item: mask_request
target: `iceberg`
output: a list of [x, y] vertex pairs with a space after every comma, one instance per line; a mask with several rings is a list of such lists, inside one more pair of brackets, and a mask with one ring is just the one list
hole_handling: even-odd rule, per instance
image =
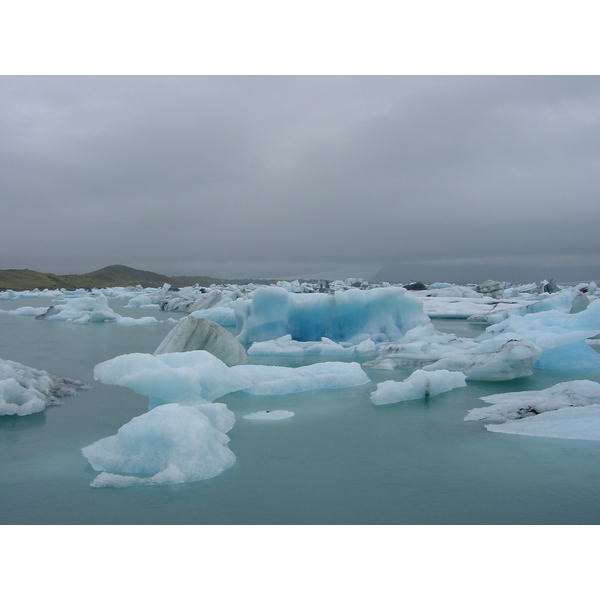
[[391, 370], [403, 368], [420, 368], [433, 363], [445, 357], [475, 348], [479, 345], [469, 338], [459, 338], [454, 334], [448, 334], [437, 331], [431, 322], [424, 325], [416, 327], [407, 332], [401, 339], [394, 343], [383, 345], [380, 350], [380, 355], [375, 359], [364, 364], [367, 366], [378, 369]]
[[[506, 307], [502, 305], [497, 306], [494, 310], [485, 315], [484, 320], [490, 324], [497, 324], [513, 316], [524, 316], [527, 314], [532, 314], [549, 311], [555, 311], [567, 313], [573, 310], [573, 306], [578, 296], [582, 296], [577, 289], [571, 288], [550, 294], [543, 298], [525, 302], [520, 306]], [[581, 300], [576, 303], [581, 305]]]
[[80, 381], [68, 378], [51, 375], [47, 371], [35, 369], [14, 361], [0, 359], [0, 416], [12, 415], [23, 416], [43, 411], [48, 406], [63, 404], [59, 398], [76, 395], [80, 390], [90, 389], [90, 386]]
[[184, 405], [197, 405], [212, 401], [225, 395], [252, 386], [252, 381], [225, 365], [221, 360], [204, 350], [178, 352], [154, 356], [149, 354], [136, 353], [121, 355], [97, 365], [94, 370], [94, 378], [104, 383], [127, 387], [138, 393], [149, 397], [149, 409], [168, 403], [178, 403]]
[[455, 335], [442, 333], [436, 330], [431, 323], [411, 329], [405, 336], [395, 343], [383, 345], [377, 358], [364, 364], [375, 369], [391, 370], [403, 368], [420, 368], [426, 371], [444, 370], [453, 371], [462, 371], [467, 375], [467, 379], [495, 381], [508, 380], [532, 374], [534, 364], [541, 354], [541, 350], [522, 336], [505, 334], [480, 342], [467, 338], [459, 338]]
[[248, 355], [259, 356], [303, 356], [342, 357], [351, 357], [355, 354], [367, 354], [376, 352], [376, 345], [370, 338], [356, 345], [344, 346], [324, 337], [320, 341], [308, 342], [300, 342], [292, 339], [292, 336], [289, 334], [273, 340], [253, 343], [248, 350]]
[[503, 381], [531, 375], [533, 371], [533, 365], [542, 353], [541, 349], [522, 336], [508, 334], [504, 334], [481, 342], [473, 348], [454, 353], [422, 368], [423, 370], [430, 371], [438, 370], [461, 371], [471, 380], [490, 381]]
[[[125, 487], [133, 485], [147, 485], [170, 484], [197, 481], [217, 476], [235, 463], [235, 455], [227, 446], [229, 438], [226, 434], [231, 418], [211, 419], [197, 407], [166, 404], [157, 407], [123, 425], [115, 435], [101, 439], [82, 449], [82, 453], [95, 471], [102, 471], [90, 485], [94, 487]], [[229, 410], [222, 404], [221, 413]]]
[[322, 389], [333, 389], [357, 386], [367, 384], [370, 380], [362, 369], [359, 363], [331, 362], [324, 362], [297, 368], [260, 365], [244, 365], [232, 367], [230, 370], [245, 379], [251, 381], [252, 385], [245, 388], [243, 392], [255, 395], [272, 395], [289, 394]]
[[157, 355], [198, 350], [204, 350], [212, 354], [229, 366], [247, 364], [248, 360], [245, 349], [231, 333], [213, 321], [196, 317], [197, 312], [178, 321], [177, 325], [169, 332], [153, 354]]
[[600, 441], [600, 405], [596, 404], [587, 406], [567, 408], [516, 421], [512, 421], [501, 424], [487, 424], [486, 429], [492, 432], [554, 438]]
[[371, 400], [375, 406], [431, 397], [456, 388], [466, 386], [466, 375], [460, 372], [453, 372], [442, 370], [431, 372], [417, 370], [405, 380], [401, 382], [390, 380], [379, 383], [376, 390], [371, 395]]
[[594, 404], [600, 404], [600, 383], [588, 380], [579, 380], [560, 383], [546, 389], [538, 391], [527, 391], [496, 394], [479, 398], [484, 402], [493, 405], [488, 407], [478, 408], [470, 410], [464, 420], [516, 420], [550, 411], [555, 411], [567, 407], [579, 407]]
[[106, 296], [102, 294], [98, 295], [94, 294], [90, 296], [72, 298], [61, 304], [52, 305], [48, 307], [22, 307], [9, 311], [0, 311], [21, 316], [33, 316], [38, 319], [70, 322], [80, 324], [108, 322], [116, 322], [121, 325], [131, 325], [157, 323], [157, 319], [153, 317], [142, 317], [137, 319], [130, 317], [122, 317], [109, 307]]
[[236, 317], [239, 341], [245, 345], [279, 338], [289, 334], [296, 341], [320, 341], [324, 336], [335, 342], [348, 342], [356, 344], [370, 338], [375, 342], [395, 341], [411, 328], [430, 322], [420, 301], [407, 295], [407, 291], [402, 288], [377, 288], [368, 290], [352, 289], [331, 294], [319, 293], [295, 294], [280, 287], [258, 288], [250, 299], [237, 299], [232, 304]]
[[586, 344], [585, 340], [600, 334], [600, 302], [593, 300], [585, 310], [575, 313], [566, 313], [553, 310], [520, 316], [516, 315], [486, 329], [484, 333], [478, 337], [476, 341], [486, 341], [504, 334], [515, 334], [527, 339], [544, 351], [536, 365], [537, 368], [557, 369], [600, 368], [600, 355]]
[[497, 421], [506, 421], [502, 423], [489, 423], [485, 425], [488, 431], [513, 434], [571, 439], [600, 440], [600, 383], [587, 380], [580, 380], [560, 383], [544, 390], [519, 392], [492, 395], [480, 398], [493, 406], [471, 409], [464, 420]]

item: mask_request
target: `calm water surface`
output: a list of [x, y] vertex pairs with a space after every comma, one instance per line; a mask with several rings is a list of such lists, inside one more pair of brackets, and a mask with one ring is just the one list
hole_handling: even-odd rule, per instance
[[[237, 392], [222, 399], [236, 415], [237, 423], [229, 433], [231, 450], [238, 456], [234, 467], [213, 479], [188, 484], [117, 489], [89, 487], [96, 474], [79, 450], [100, 438], [115, 434], [119, 427], [147, 410], [147, 399], [127, 389], [93, 381], [92, 372], [95, 364], [123, 353], [153, 352], [173, 325], [168, 323], [128, 326], [107, 323], [83, 325], [56, 322], [0, 313], [0, 357], [92, 384], [93, 388], [35, 416], [0, 418], [0, 524], [600, 524], [600, 443], [488, 433], [481, 423], [462, 421], [469, 409], [484, 405], [478, 398], [494, 393], [544, 388], [564, 380], [585, 378], [600, 381], [600, 372], [537, 372], [531, 377], [503, 383], [468, 382], [468, 386], [429, 399], [375, 407], [368, 398], [380, 380], [405, 378], [410, 371], [389, 372], [366, 369], [372, 383], [349, 389], [261, 398]], [[475, 337], [484, 329], [461, 320], [434, 320], [439, 330]], [[124, 301], [110, 301], [111, 307], [124, 316], [155, 316], [160, 319], [181, 318], [184, 313], [166, 313], [152, 309], [124, 309]], [[241, 418], [247, 413], [264, 410], [289, 409], [297, 415], [285, 421], [249, 421]], [[1, 309], [48, 305], [49, 299], [0, 300]], [[286, 360], [278, 363], [297, 366], [303, 363]]]

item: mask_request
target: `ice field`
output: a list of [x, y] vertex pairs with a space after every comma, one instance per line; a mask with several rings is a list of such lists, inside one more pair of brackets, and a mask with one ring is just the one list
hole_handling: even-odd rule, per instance
[[475, 287], [438, 284], [422, 291], [352, 280], [331, 283], [327, 288], [285, 281], [275, 286], [230, 286], [210, 289], [112, 288], [91, 292], [0, 292], [0, 379], [1, 523], [294, 524], [469, 524], [600, 523], [600, 443], [600, 358], [595, 341], [600, 335], [600, 304], [595, 283], [551, 289], [544, 285]]

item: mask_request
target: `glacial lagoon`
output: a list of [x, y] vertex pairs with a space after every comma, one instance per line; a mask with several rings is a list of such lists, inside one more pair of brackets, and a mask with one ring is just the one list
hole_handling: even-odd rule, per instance
[[[213, 479], [175, 485], [110, 488], [89, 487], [96, 475], [80, 449], [117, 431], [120, 427], [148, 410], [148, 399], [126, 388], [93, 381], [93, 366], [116, 356], [134, 352], [153, 353], [173, 325], [168, 319], [180, 319], [184, 313], [163, 312], [153, 308], [125, 308], [126, 300], [109, 300], [109, 306], [121, 315], [133, 317], [154, 316], [159, 322], [129, 326], [112, 322], [83, 324], [42, 320], [0, 312], [0, 357], [90, 384], [93, 388], [64, 399], [64, 404], [27, 417], [0, 417], [0, 524], [562, 524], [600, 524], [600, 442], [500, 434], [487, 431], [481, 422], [463, 420], [470, 409], [483, 406], [480, 397], [498, 393], [543, 389], [560, 382], [578, 379], [600, 380], [600, 371], [534, 371], [533, 376], [502, 382], [469, 381], [467, 386], [429, 398], [375, 407], [369, 397], [380, 381], [405, 379], [412, 370], [384, 371], [363, 367], [372, 382], [358, 387], [265, 397], [236, 392], [221, 399], [237, 416], [228, 445], [237, 457], [234, 466]], [[436, 329], [472, 338], [483, 332], [482, 326], [459, 319], [434, 319]], [[23, 306], [49, 306], [49, 298], [0, 299], [0, 309], [11, 310]], [[264, 410], [294, 411], [295, 417], [281, 420], [248, 420], [244, 415]], [[299, 366], [318, 360], [310, 357], [279, 357], [268, 364]]]

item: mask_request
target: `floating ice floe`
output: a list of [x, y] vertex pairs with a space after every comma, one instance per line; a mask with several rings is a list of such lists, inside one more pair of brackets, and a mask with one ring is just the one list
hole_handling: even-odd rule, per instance
[[[554, 310], [559, 312], [566, 313], [573, 311], [574, 304], [579, 297], [583, 298], [583, 296], [576, 288], [571, 288], [550, 294], [544, 294], [545, 297], [528, 300], [518, 300], [514, 301], [512, 306], [502, 303], [486, 314], [481, 317], [472, 316], [469, 320], [482, 320], [489, 324], [497, 324], [513, 316], [521, 316]], [[581, 304], [581, 299], [577, 302]]]
[[536, 364], [536, 368], [547, 369], [565, 369], [600, 368], [600, 355], [585, 343], [586, 339], [600, 334], [600, 302], [593, 300], [585, 310], [574, 314], [568, 314], [553, 310], [521, 316], [513, 316], [495, 325], [489, 327], [476, 341], [485, 341], [503, 334], [514, 334], [524, 337], [543, 350], [542, 354]]
[[380, 355], [375, 359], [364, 364], [377, 369], [391, 370], [405, 368], [420, 368], [433, 363], [445, 357], [477, 347], [477, 343], [468, 338], [459, 338], [454, 334], [443, 333], [436, 330], [431, 322], [412, 329], [396, 342], [380, 346]]
[[106, 384], [121, 385], [150, 398], [149, 408], [168, 403], [178, 403], [184, 405], [197, 405], [212, 401], [225, 395], [252, 386], [252, 380], [226, 366], [221, 360], [204, 350], [194, 351], [169, 353], [155, 356], [148, 354], [136, 353], [121, 355], [97, 365], [94, 370], [94, 378]]
[[[97, 441], [82, 449], [82, 453], [96, 471], [104, 471], [90, 484], [94, 487], [126, 487], [134, 485], [172, 484], [202, 480], [217, 476], [235, 463], [235, 455], [227, 446], [230, 438], [226, 435], [236, 419], [225, 405], [210, 405], [213, 414], [203, 412], [204, 406], [182, 406], [178, 404], [165, 404], [133, 419], [118, 430], [117, 434]], [[221, 414], [215, 414], [216, 407]]]
[[431, 397], [456, 388], [466, 386], [466, 376], [461, 372], [453, 372], [442, 370], [431, 372], [420, 370], [413, 372], [406, 380], [400, 382], [390, 380], [379, 383], [376, 390], [371, 395], [371, 401], [376, 405], [381, 405]]
[[546, 437], [592, 440], [600, 440], [600, 384], [589, 379], [561, 383], [541, 391], [528, 391], [491, 395], [480, 399], [493, 405], [488, 407], [473, 409], [466, 415], [465, 420], [506, 421], [505, 423], [489, 423], [485, 425], [488, 430], [494, 432]]
[[542, 353], [542, 350], [523, 337], [517, 335], [503, 334], [491, 339], [481, 342], [471, 349], [454, 353], [422, 368], [426, 371], [432, 371], [442, 369], [453, 371], [462, 371], [470, 380], [493, 381], [503, 381], [531, 375], [533, 371], [533, 366]]
[[149, 408], [162, 404], [175, 402], [185, 405], [196, 405], [212, 401], [237, 390], [256, 395], [288, 394], [320, 389], [333, 389], [362, 385], [371, 381], [358, 363], [334, 362], [324, 362], [297, 368], [260, 365], [242, 365], [227, 367], [221, 360], [203, 350], [156, 355], [136, 353], [119, 356], [99, 364], [94, 368], [94, 378], [104, 383], [124, 386], [150, 398]]
[[89, 385], [77, 380], [51, 375], [47, 371], [35, 369], [13, 361], [0, 359], [0, 416], [16, 415], [23, 416], [43, 411], [47, 406], [63, 404], [58, 398], [76, 395], [80, 390], [90, 389]]
[[6, 313], [24, 316], [34, 316], [39, 319], [70, 322], [80, 324], [108, 322], [116, 322], [121, 325], [132, 325], [158, 323], [156, 317], [143, 317], [139, 318], [123, 317], [118, 314], [108, 306], [107, 298], [103, 295], [87, 295], [89, 296], [71, 298], [64, 303], [53, 305], [49, 307], [22, 307], [8, 311], [1, 311]]
[[278, 287], [256, 289], [251, 299], [238, 299], [233, 302], [238, 329], [238, 338], [242, 344], [278, 339], [289, 334], [295, 341], [318, 341], [325, 337], [336, 342], [348, 342], [357, 344], [369, 338], [376, 342], [392, 341], [402, 337], [407, 330], [430, 321], [423, 311], [422, 302], [409, 296], [403, 288], [382, 288], [366, 290], [353, 289], [332, 293], [295, 294]]
[[245, 349], [231, 333], [213, 321], [196, 317], [197, 313], [192, 314], [180, 320], [177, 324], [167, 335], [155, 351], [155, 355], [196, 350], [206, 350], [221, 360], [228, 366], [232, 366], [240, 364], [247, 364], [248, 360]]
[[303, 356], [342, 357], [351, 357], [356, 354], [367, 354], [376, 352], [376, 345], [370, 338], [364, 341], [359, 344], [346, 346], [337, 343], [323, 336], [320, 341], [303, 342], [292, 340], [292, 336], [289, 334], [276, 339], [262, 342], [255, 342], [248, 350], [248, 355], [261, 356]]
[[276, 366], [256, 365], [243, 365], [232, 367], [231, 371], [251, 381], [254, 384], [242, 390], [243, 392], [255, 395], [272, 395], [289, 394], [324, 389], [335, 389], [363, 385], [371, 381], [358, 363], [334, 362], [325, 362], [296, 368]]
[[508, 380], [532, 374], [535, 361], [540, 357], [542, 351], [522, 336], [515, 334], [500, 335], [480, 343], [470, 338], [458, 338], [453, 334], [446, 334], [435, 330], [432, 323], [412, 329], [396, 343], [383, 345], [378, 358], [364, 364], [373, 368], [389, 370], [404, 368], [421, 368], [426, 371], [444, 370], [464, 372], [468, 379], [495, 381]]
[[272, 411], [267, 410], [263, 411], [259, 411], [245, 415], [243, 418], [249, 420], [281, 420], [290, 418], [296, 415], [294, 412], [286, 410], [274, 410]]
[[596, 404], [582, 407], [566, 408], [517, 421], [512, 421], [502, 424], [486, 424], [487, 430], [493, 432], [543, 437], [588, 440], [600, 440], [600, 405]]

